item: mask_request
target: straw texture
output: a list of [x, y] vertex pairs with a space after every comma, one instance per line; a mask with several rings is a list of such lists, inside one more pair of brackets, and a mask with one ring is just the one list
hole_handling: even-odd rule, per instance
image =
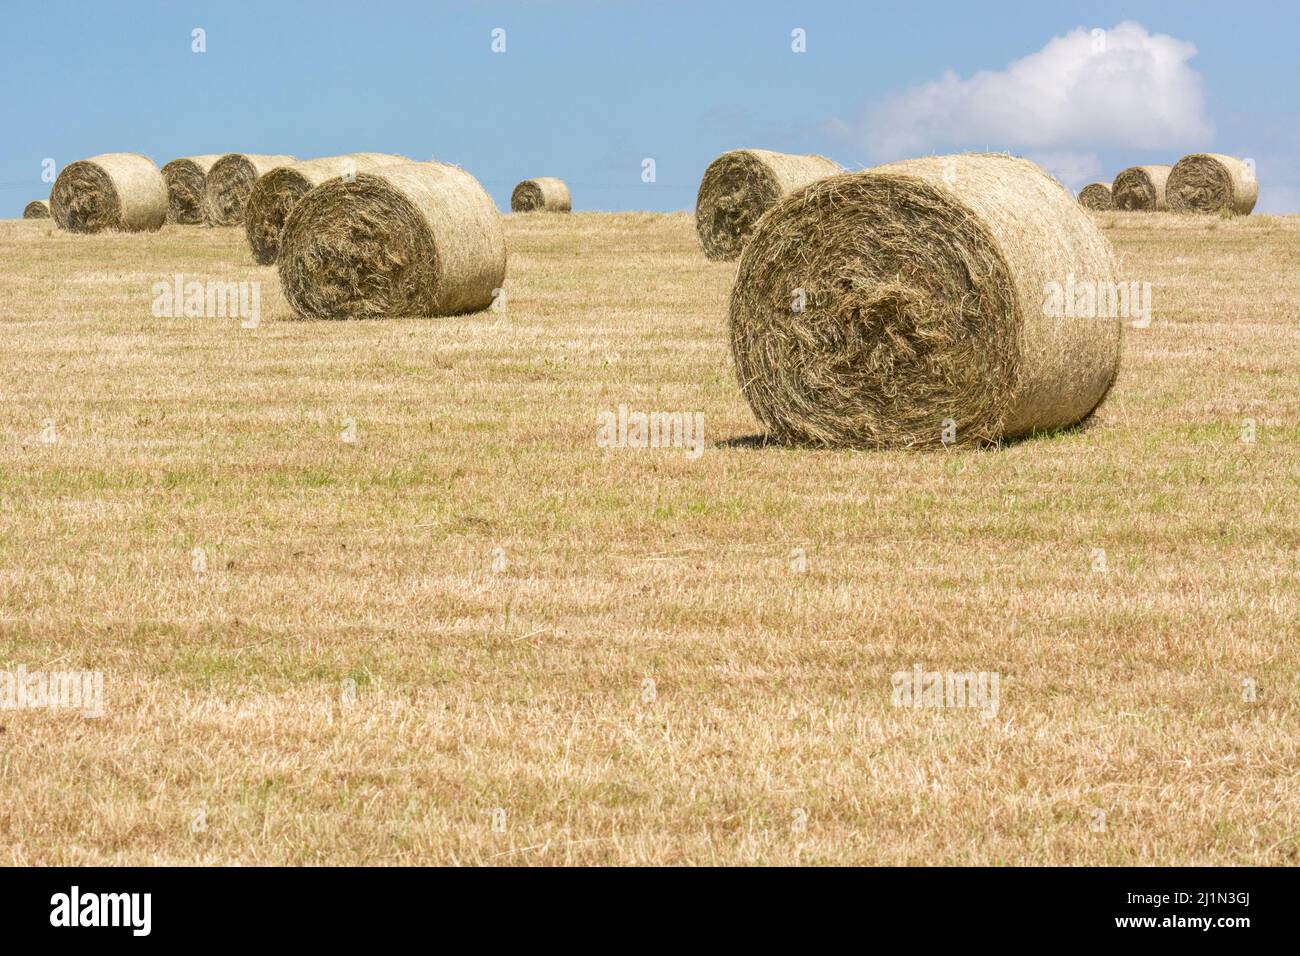
[[815, 445], [901, 448], [989, 442], [1070, 425], [1089, 415], [1104, 397], [1117, 374], [1121, 331], [1120, 319], [1050, 317], [1044, 299], [1050, 282], [1115, 282], [1112, 248], [1090, 216], [1059, 183], [1028, 161], [1003, 155], [973, 154], [912, 160], [820, 180], [788, 196], [763, 217], [741, 258], [730, 304], [730, 337], [739, 384], [756, 415], [777, 440]]
[[1078, 196], [1079, 203], [1085, 208], [1098, 211], [1112, 209], [1114, 205], [1111, 186], [1104, 183], [1093, 183], [1083, 187]]
[[297, 162], [294, 156], [227, 153], [215, 161], [207, 173], [204, 196], [204, 218], [207, 225], [218, 226], [241, 225], [244, 221], [247, 202], [258, 178], [275, 168]]
[[843, 171], [839, 165], [824, 157], [813, 155], [794, 155], [759, 149], [741, 149], [725, 153], [714, 160], [705, 171], [697, 196], [696, 215], [697, 235], [706, 257], [713, 260], [733, 260], [739, 256], [758, 219], [783, 196], [811, 182]]
[[163, 166], [162, 171], [168, 190], [168, 207], [167, 222], [175, 224], [201, 224], [204, 220], [203, 208], [206, 177], [213, 164], [220, 158], [220, 154], [205, 154], [174, 159]]
[[157, 166], [147, 157], [134, 153], [110, 153], [75, 162], [65, 167], [57, 177], [50, 198], [50, 212], [59, 227], [75, 232], [90, 233], [107, 230], [130, 231], [150, 231], [160, 229], [165, 220], [168, 202], [166, 184]]
[[551, 177], [540, 177], [522, 181], [514, 189], [511, 196], [511, 212], [526, 212], [539, 211], [568, 213], [572, 208], [570, 191], [562, 179]]
[[245, 212], [245, 229], [251, 252], [259, 264], [268, 265], [274, 263], [278, 256], [283, 226], [294, 206], [312, 188], [331, 178], [349, 176], [411, 161], [405, 157], [383, 153], [360, 152], [310, 160], [275, 168], [258, 179], [249, 197]]
[[1172, 167], [1165, 165], [1146, 165], [1130, 167], [1120, 172], [1114, 179], [1111, 190], [1115, 209], [1127, 211], [1167, 211], [1166, 186]]
[[1194, 154], [1184, 157], [1173, 167], [1167, 183], [1168, 205], [1173, 212], [1214, 213], [1224, 215], [1248, 215], [1253, 209], [1258, 198], [1258, 181], [1251, 168], [1242, 160], [1222, 154]]
[[500, 217], [491, 199], [472, 175], [457, 167], [434, 163], [388, 166], [358, 176], [352, 181], [330, 179], [313, 189], [297, 203], [286, 222], [282, 235], [278, 265], [285, 296], [295, 313], [305, 318], [352, 318], [390, 316], [438, 316], [476, 311], [489, 306], [506, 278], [506, 247]]

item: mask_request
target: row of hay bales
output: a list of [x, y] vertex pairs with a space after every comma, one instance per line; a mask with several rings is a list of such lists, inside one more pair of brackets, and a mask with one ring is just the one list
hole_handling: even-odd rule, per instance
[[[167, 223], [187, 224], [230, 225], [243, 222], [244, 208], [254, 183], [263, 172], [286, 162], [294, 162], [294, 157], [233, 154], [184, 157], [171, 161], [161, 171], [150, 158], [137, 153], [108, 153], [71, 163], [58, 174], [44, 209], [59, 227], [77, 233], [93, 233], [103, 231], [155, 231]], [[24, 218], [41, 218], [40, 200], [28, 204]]]
[[[250, 202], [255, 213], [280, 226], [293, 202], [311, 188], [332, 177], [372, 171], [383, 166], [413, 163], [407, 156], [362, 152], [299, 162], [294, 156], [238, 153], [199, 155], [173, 159], [159, 171], [151, 159], [135, 152], [103, 154], [71, 164], [57, 178], [49, 200], [33, 200], [24, 210], [24, 218], [54, 218], [59, 227], [79, 232], [154, 230], [166, 223], [229, 226], [248, 224]], [[512, 192], [511, 211], [571, 212], [572, 204], [567, 184], [555, 177], [542, 177], [521, 181]], [[268, 237], [268, 223], [259, 220], [255, 228], [261, 238], [254, 243], [254, 226], [249, 226], [250, 244], [261, 262], [267, 257], [266, 247], [277, 245], [278, 239]]]
[[1112, 183], [1091, 183], [1079, 192], [1078, 200], [1086, 209], [1109, 210], [1247, 215], [1254, 209], [1258, 196], [1258, 182], [1250, 165], [1241, 159], [1221, 154], [1199, 153], [1185, 156], [1174, 165], [1146, 165], [1129, 167], [1117, 174]]
[[[298, 316], [314, 318], [351, 318], [373, 316], [449, 315], [480, 310], [491, 304], [505, 282], [506, 246], [497, 208], [475, 177], [456, 166], [368, 152], [297, 163], [293, 157], [240, 154], [188, 157], [169, 163], [162, 172], [145, 156], [120, 152], [71, 163], [56, 178], [47, 209], [57, 226], [75, 232], [157, 230], [166, 222], [244, 226], [252, 256], [261, 264], [278, 263], [284, 295]], [[539, 206], [545, 209], [556, 194], [553, 186]]]
[[[49, 204], [29, 204], [28, 218], [45, 211], [62, 228], [77, 232], [156, 230], [166, 222], [244, 227], [252, 257], [261, 265], [278, 263], [285, 296], [298, 316], [316, 318], [458, 314], [488, 307], [505, 282], [506, 247], [496, 207], [476, 179], [458, 167], [381, 153], [357, 153], [300, 162], [291, 156], [242, 154], [191, 156], [171, 161], [161, 171], [145, 156], [126, 153], [101, 155], [69, 165], [56, 179]], [[571, 196], [563, 180], [546, 177], [520, 182], [511, 199], [515, 211], [571, 212]]]

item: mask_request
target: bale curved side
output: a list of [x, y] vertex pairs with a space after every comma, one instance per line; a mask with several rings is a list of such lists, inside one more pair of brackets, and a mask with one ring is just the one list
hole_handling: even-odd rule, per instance
[[25, 207], [23, 213], [23, 219], [39, 219], [50, 218], [51, 215], [49, 205], [47, 200], [35, 200], [28, 203]]
[[725, 153], [715, 159], [705, 171], [697, 194], [696, 217], [697, 235], [706, 257], [712, 260], [732, 260], [738, 257], [761, 215], [786, 194], [816, 180], [843, 172], [843, 168], [830, 159], [815, 155], [794, 155], [759, 149], [741, 149]]
[[1114, 208], [1111, 185], [1103, 183], [1093, 183], [1083, 187], [1078, 196], [1078, 201], [1083, 207], [1091, 210], [1102, 211]]
[[204, 222], [213, 226], [241, 225], [244, 221], [247, 202], [258, 178], [275, 168], [297, 162], [294, 156], [228, 153], [216, 160], [207, 173], [204, 194]]
[[312, 189], [293, 207], [282, 234], [278, 267], [285, 296], [296, 315], [308, 318], [343, 318], [451, 315], [481, 310], [492, 303], [506, 275], [506, 248], [500, 217], [492, 200], [473, 176], [457, 167], [433, 163], [388, 166], [352, 179], [333, 178]]
[[730, 304], [730, 337], [739, 384], [756, 415], [777, 440], [817, 445], [898, 448], [989, 442], [1074, 424], [1091, 413], [1111, 387], [1119, 366], [1120, 319], [1050, 308], [1052, 288], [1115, 288], [1114, 260], [1110, 245], [1089, 215], [1060, 184], [1027, 160], [982, 154], [917, 159], [824, 179], [789, 195], [764, 216], [742, 255]]
[[274, 168], [258, 178], [249, 196], [245, 209], [245, 232], [255, 261], [263, 265], [273, 264], [278, 256], [283, 226], [293, 208], [303, 195], [322, 182], [335, 177], [353, 177], [357, 174], [388, 166], [411, 162], [408, 158], [391, 154], [360, 152], [305, 161]]
[[1216, 213], [1226, 215], [1249, 215], [1258, 200], [1258, 181], [1252, 168], [1243, 160], [1222, 154], [1201, 153], [1185, 156], [1176, 163], [1169, 175], [1167, 190], [1169, 208], [1175, 212], [1198, 213]]
[[166, 218], [168, 200], [166, 184], [157, 166], [147, 157], [134, 153], [110, 153], [75, 162], [65, 167], [57, 177], [49, 201], [52, 216], [60, 228], [76, 232], [91, 233], [107, 230], [130, 231], [152, 231], [161, 228]]
[[538, 211], [567, 213], [572, 211], [571, 193], [563, 180], [553, 177], [540, 177], [522, 181], [512, 190], [511, 201], [511, 212], [527, 212]]
[[195, 225], [203, 223], [203, 208], [206, 177], [213, 164], [220, 158], [220, 154], [205, 154], [174, 159], [162, 167], [162, 173], [167, 186], [169, 198], [167, 223]]
[[1168, 209], [1166, 186], [1172, 167], [1168, 165], [1145, 165], [1126, 168], [1116, 175], [1111, 188], [1115, 209], [1127, 211], [1164, 211]]

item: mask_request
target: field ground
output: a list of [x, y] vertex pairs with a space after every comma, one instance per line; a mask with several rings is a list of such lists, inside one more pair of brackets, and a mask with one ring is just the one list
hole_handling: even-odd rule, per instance
[[[251, 266], [241, 230], [168, 227], [154, 235], [72, 237], [40, 222], [0, 222], [3, 423], [0, 436], [0, 669], [103, 671], [107, 713], [97, 720], [60, 710], [0, 710], [0, 863], [691, 863], [1294, 864], [1300, 862], [1300, 217], [1217, 220], [1112, 213], [1100, 216], [1131, 277], [1153, 283], [1154, 323], [1127, 332], [1120, 381], [1090, 428], [997, 449], [908, 454], [755, 448], [756, 425], [733, 379], [724, 328], [732, 266], [703, 260], [688, 215], [509, 216], [508, 310], [453, 319], [322, 323], [291, 320], [272, 269]], [[155, 318], [151, 286], [173, 277], [263, 282], [261, 326], [220, 318]], [[618, 409], [704, 412], [705, 452], [597, 448], [596, 415]], [[922, 668], [1000, 674], [997, 712], [892, 707], [891, 674]]]

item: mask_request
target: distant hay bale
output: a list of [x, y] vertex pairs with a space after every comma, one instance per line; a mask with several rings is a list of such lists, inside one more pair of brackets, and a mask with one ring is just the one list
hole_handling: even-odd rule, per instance
[[151, 159], [137, 153], [109, 153], [68, 164], [57, 176], [49, 200], [52, 217], [60, 228], [83, 233], [92, 233], [107, 230], [132, 231], [152, 231], [161, 228], [166, 218], [168, 199], [166, 185], [161, 173]]
[[821, 446], [896, 448], [991, 442], [1070, 425], [1088, 416], [1106, 395], [1118, 371], [1121, 320], [1088, 316], [1089, 308], [1050, 308], [1050, 290], [1093, 284], [1093, 313], [1107, 313], [1106, 290], [1116, 290], [1113, 250], [1091, 217], [1056, 180], [1026, 160], [1000, 155], [976, 154], [910, 160], [825, 179], [795, 192], [764, 215], [742, 255], [730, 303], [730, 337], [739, 383], [755, 414], [778, 441]]
[[452, 315], [480, 310], [489, 306], [506, 278], [506, 248], [500, 217], [492, 200], [473, 176], [458, 167], [434, 163], [389, 166], [359, 175], [353, 180], [330, 179], [308, 192], [292, 210], [282, 232], [278, 267], [285, 296], [296, 315], [308, 318], [344, 318]]
[[381, 153], [360, 152], [311, 160], [278, 167], [262, 175], [257, 181], [248, 199], [245, 212], [245, 230], [254, 259], [261, 265], [273, 264], [278, 256], [282, 229], [293, 207], [311, 189], [328, 179], [340, 176], [351, 176], [387, 166], [411, 162], [405, 157]]
[[1172, 168], [1168, 165], [1147, 165], [1130, 167], [1122, 171], [1115, 177], [1111, 189], [1115, 209], [1128, 211], [1164, 211], [1168, 209], [1166, 197], [1166, 184]]
[[207, 225], [218, 226], [241, 225], [244, 221], [247, 202], [258, 178], [275, 168], [297, 162], [294, 156], [229, 153], [222, 156], [211, 165], [206, 178], [204, 197], [204, 218]]
[[23, 214], [23, 219], [39, 219], [50, 218], [50, 208], [47, 200], [35, 200], [28, 203], [24, 209]]
[[1078, 196], [1078, 201], [1083, 207], [1092, 210], [1110, 210], [1114, 206], [1111, 185], [1103, 183], [1093, 183], [1083, 187]]
[[813, 181], [843, 172], [842, 167], [827, 158], [815, 155], [794, 155], [759, 149], [740, 149], [725, 153], [715, 159], [705, 171], [697, 194], [696, 217], [697, 234], [706, 257], [712, 260], [732, 260], [738, 257], [761, 215], [782, 197]]
[[213, 164], [220, 158], [220, 154], [205, 154], [174, 159], [163, 166], [162, 171], [168, 190], [168, 209], [167, 222], [177, 224], [201, 224], [204, 220], [203, 209], [206, 177]]
[[1253, 209], [1258, 198], [1258, 181], [1251, 167], [1241, 159], [1221, 154], [1193, 154], [1184, 157], [1173, 166], [1166, 185], [1169, 209], [1176, 212], [1215, 213], [1230, 215], [1248, 215]]
[[521, 181], [514, 189], [511, 196], [511, 212], [526, 212], [539, 211], [568, 213], [572, 210], [571, 196], [567, 185], [560, 179], [552, 177], [540, 177]]

